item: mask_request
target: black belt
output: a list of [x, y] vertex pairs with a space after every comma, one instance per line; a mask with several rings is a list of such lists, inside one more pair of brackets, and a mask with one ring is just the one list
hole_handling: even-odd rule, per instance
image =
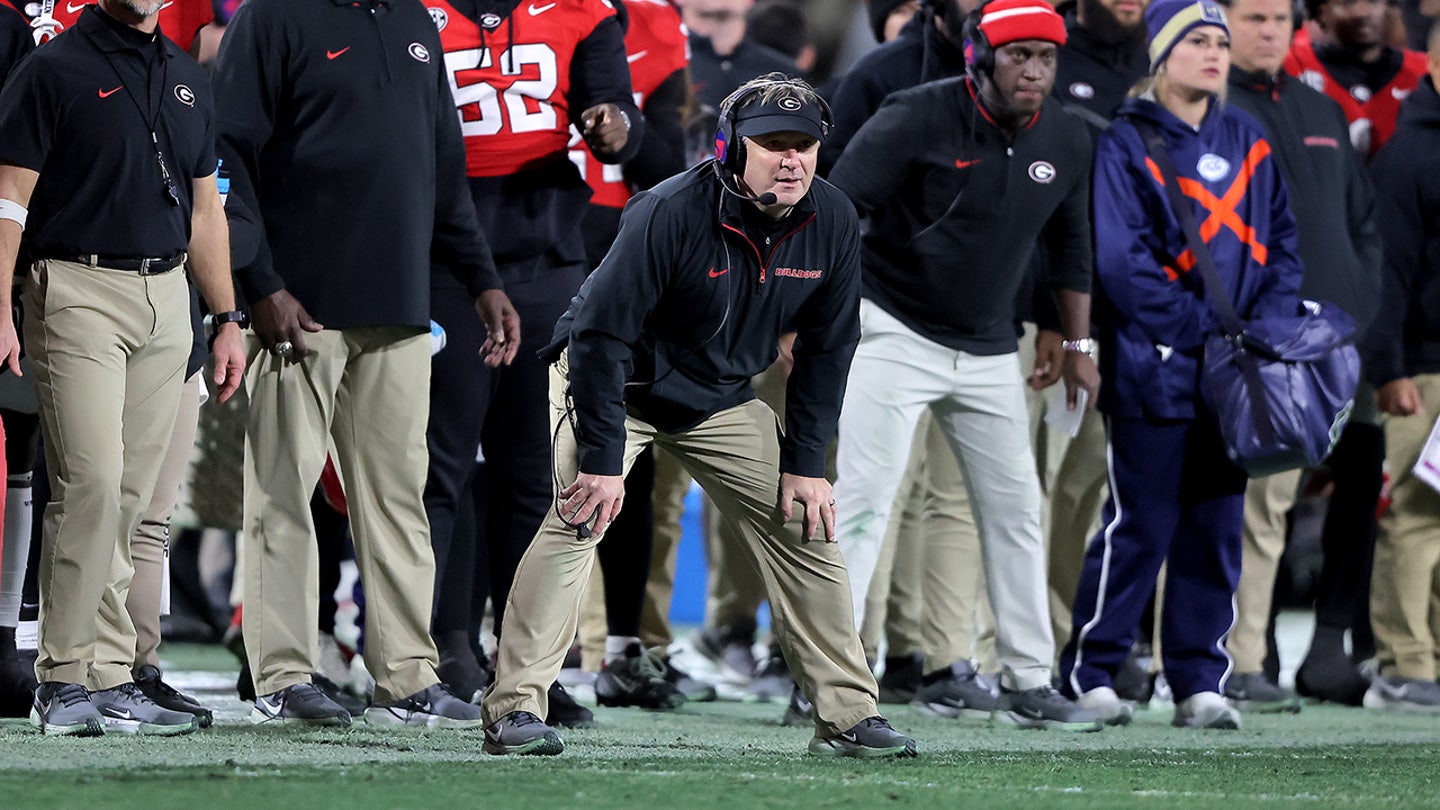
[[93, 268], [104, 268], [137, 273], [142, 276], [163, 274], [182, 266], [189, 256], [183, 252], [175, 256], [164, 258], [138, 257], [116, 257], [96, 255], [54, 257], [58, 260], [76, 263]]

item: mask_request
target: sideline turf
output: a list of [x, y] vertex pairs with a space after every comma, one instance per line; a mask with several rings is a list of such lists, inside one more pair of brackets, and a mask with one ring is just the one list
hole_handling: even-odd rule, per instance
[[[1248, 716], [1241, 732], [1199, 732], [1169, 728], [1169, 710], [1141, 711], [1132, 727], [1085, 735], [1023, 731], [926, 717], [905, 706], [886, 712], [894, 723], [920, 740], [920, 760], [834, 763], [803, 754], [810, 731], [780, 727], [778, 704], [692, 704], [677, 714], [598, 709], [599, 729], [564, 733], [568, 752], [553, 758], [493, 758], [479, 752], [480, 735], [462, 732], [271, 730], [239, 724], [244, 705], [230, 700], [216, 729], [182, 738], [47, 739], [20, 723], [0, 723], [0, 808], [221, 808], [360, 807], [621, 808], [628, 810], [692, 810], [703, 807], [774, 808], [973, 807], [1440, 807], [1440, 720], [1310, 705], [1298, 716]], [[225, 662], [223, 657], [199, 649], [179, 652], [197, 665]]]

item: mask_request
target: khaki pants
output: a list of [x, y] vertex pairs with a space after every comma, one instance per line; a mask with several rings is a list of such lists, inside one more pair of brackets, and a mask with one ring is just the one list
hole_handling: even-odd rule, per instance
[[1377, 539], [1371, 590], [1371, 614], [1382, 675], [1434, 680], [1437, 673], [1434, 597], [1440, 573], [1440, 494], [1411, 473], [1440, 409], [1440, 375], [1428, 374], [1414, 377], [1425, 407], [1420, 414], [1407, 417], [1387, 417], [1384, 421], [1392, 504], [1381, 520]]
[[257, 694], [264, 695], [310, 680], [317, 666], [318, 556], [309, 504], [331, 444], [345, 492], [360, 574], [367, 594], [365, 664], [376, 680], [376, 702], [402, 698], [436, 683], [437, 654], [428, 632], [435, 571], [422, 495], [427, 470], [426, 431], [430, 366], [428, 334], [409, 326], [327, 330], [305, 336], [311, 355], [298, 362], [284, 361], [261, 349], [258, 340], [251, 338], [246, 385], [249, 400], [245, 450], [244, 636]]
[[202, 371], [188, 379], [183, 386], [179, 409], [168, 448], [161, 464], [158, 477], [147, 508], [132, 539], [134, 574], [125, 606], [136, 631], [133, 667], [137, 670], [146, 664], [159, 667], [160, 619], [163, 610], [162, 597], [165, 585], [166, 560], [169, 555], [170, 523], [181, 485], [187, 476], [198, 427]]
[[[677, 456], [690, 474], [707, 489], [730, 524], [736, 527], [746, 558], [764, 582], [776, 620], [775, 632], [799, 685], [815, 704], [817, 727], [825, 734], [839, 733], [876, 713], [876, 684], [866, 665], [849, 609], [849, 583], [838, 549], [832, 543], [800, 541], [800, 514], [786, 524], [778, 516], [775, 500], [778, 491], [779, 427], [775, 415], [765, 403], [756, 400], [715, 414], [694, 429], [674, 434], [664, 433], [633, 417], [626, 420], [625, 470], [648, 442]], [[575, 630], [582, 591], [594, 565], [599, 537], [581, 538], [551, 510], [522, 560], [508, 601], [497, 660], [496, 680], [482, 702], [487, 724], [519, 709], [545, 717], [549, 708], [545, 690], [555, 680]], [[566, 417], [567, 357], [552, 369], [550, 395], [557, 440], [557, 480], [568, 484], [578, 476], [578, 455], [573, 430]]]
[[651, 563], [641, 621], [641, 638], [647, 646], [669, 646], [675, 639], [668, 619], [673, 595], [677, 552], [681, 534], [680, 523], [684, 507], [683, 501], [692, 480], [677, 458], [667, 453], [655, 453], [655, 484], [652, 496], [653, 520], [653, 543]]
[[24, 284], [25, 332], [40, 409], [52, 498], [45, 511], [40, 571], [39, 654], [35, 669], [38, 680], [83, 684], [96, 691], [132, 681], [136, 630], [124, 608], [132, 576], [131, 540], [153, 488], [172, 433], [192, 339], [188, 288], [183, 270], [150, 276], [56, 261], [37, 262]]
[[1294, 470], [1251, 480], [1247, 485], [1243, 532], [1242, 570], [1235, 597], [1237, 619], [1227, 643], [1236, 674], [1261, 673], [1268, 648], [1267, 632], [1279, 562], [1285, 550], [1286, 515], [1295, 503], [1302, 471]]

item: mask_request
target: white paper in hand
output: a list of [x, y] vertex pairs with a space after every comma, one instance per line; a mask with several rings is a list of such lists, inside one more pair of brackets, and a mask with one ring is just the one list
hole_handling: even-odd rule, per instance
[[1063, 381], [1051, 386], [1048, 393], [1045, 423], [1052, 428], [1065, 434], [1072, 438], [1078, 436], [1088, 403], [1088, 391], [1082, 388], [1077, 393], [1077, 402], [1074, 411], [1067, 409], [1066, 395], [1066, 387]]
[[1440, 419], [1435, 423], [1413, 469], [1414, 475], [1435, 490], [1440, 491]]

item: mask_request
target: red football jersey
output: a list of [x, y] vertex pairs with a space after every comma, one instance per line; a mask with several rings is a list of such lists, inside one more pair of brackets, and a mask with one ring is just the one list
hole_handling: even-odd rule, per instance
[[[687, 65], [689, 60], [688, 37], [678, 12], [667, 0], [625, 0], [629, 20], [625, 41], [635, 102], [642, 110], [651, 93], [670, 76]], [[593, 156], [583, 142], [578, 131], [571, 127], [570, 157], [594, 192], [591, 204], [622, 209], [634, 193], [626, 182], [620, 165], [602, 163]]]
[[577, 45], [615, 12], [606, 0], [523, 0], [505, 20], [493, 14], [482, 15], [480, 23], [468, 19], [444, 0], [424, 0], [440, 32], [446, 67], [459, 113], [467, 154], [467, 175], [475, 177], [504, 176], [529, 168], [565, 152], [569, 137], [570, 67]]
[[1415, 88], [1427, 72], [1427, 56], [1420, 52], [1405, 51], [1403, 65], [1395, 77], [1381, 90], [1372, 94], [1364, 85], [1348, 88], [1335, 81], [1316, 54], [1310, 43], [1297, 43], [1292, 45], [1284, 64], [1284, 71], [1334, 100], [1340, 105], [1350, 125], [1352, 144], [1366, 157], [1374, 154], [1394, 132], [1401, 103]]
[[[214, 19], [212, 0], [171, 0], [162, 6], [159, 15], [159, 26], [162, 32], [183, 50], [189, 51], [198, 31]], [[72, 27], [86, 6], [91, 4], [96, 0], [55, 0], [54, 17], [63, 26], [62, 31]]]

